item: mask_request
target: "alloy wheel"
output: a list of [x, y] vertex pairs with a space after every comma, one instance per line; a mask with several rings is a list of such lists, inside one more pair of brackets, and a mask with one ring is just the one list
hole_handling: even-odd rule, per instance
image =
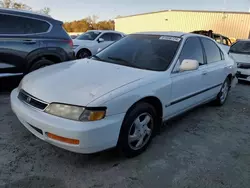
[[152, 132], [154, 124], [152, 116], [148, 113], [142, 113], [135, 119], [130, 128], [128, 138], [128, 143], [130, 148], [134, 150], [138, 150], [140, 149], [147, 144], [152, 134]]

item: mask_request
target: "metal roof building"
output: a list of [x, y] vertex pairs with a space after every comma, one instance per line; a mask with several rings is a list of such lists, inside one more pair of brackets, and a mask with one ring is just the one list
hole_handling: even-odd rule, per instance
[[190, 32], [196, 30], [212, 30], [217, 33], [230, 37], [239, 39], [243, 39], [250, 38], [250, 12], [234, 12], [212, 11], [204, 11], [170, 10], [163, 11], [141, 14], [121, 17], [115, 19], [115, 30], [123, 32], [128, 34], [136, 32], [149, 31], [175, 31]]

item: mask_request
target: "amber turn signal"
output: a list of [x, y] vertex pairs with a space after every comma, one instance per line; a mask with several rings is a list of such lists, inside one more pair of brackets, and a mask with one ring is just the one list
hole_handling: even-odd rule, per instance
[[55, 140], [66, 143], [70, 144], [79, 145], [80, 141], [76, 139], [67, 138], [56, 135], [51, 133], [47, 133], [47, 136], [52, 139]]

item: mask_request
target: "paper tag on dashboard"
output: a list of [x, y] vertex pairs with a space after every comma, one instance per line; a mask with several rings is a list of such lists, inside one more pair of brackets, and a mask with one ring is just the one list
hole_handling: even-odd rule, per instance
[[178, 42], [182, 39], [181, 38], [168, 36], [162, 36], [158, 39], [163, 40], [168, 40]]

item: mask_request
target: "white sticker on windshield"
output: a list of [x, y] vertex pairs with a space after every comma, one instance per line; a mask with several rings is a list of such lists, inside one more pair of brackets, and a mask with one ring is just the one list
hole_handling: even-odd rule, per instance
[[175, 37], [166, 36], [162, 36], [158, 39], [163, 40], [168, 40], [178, 42], [182, 39], [181, 38]]

